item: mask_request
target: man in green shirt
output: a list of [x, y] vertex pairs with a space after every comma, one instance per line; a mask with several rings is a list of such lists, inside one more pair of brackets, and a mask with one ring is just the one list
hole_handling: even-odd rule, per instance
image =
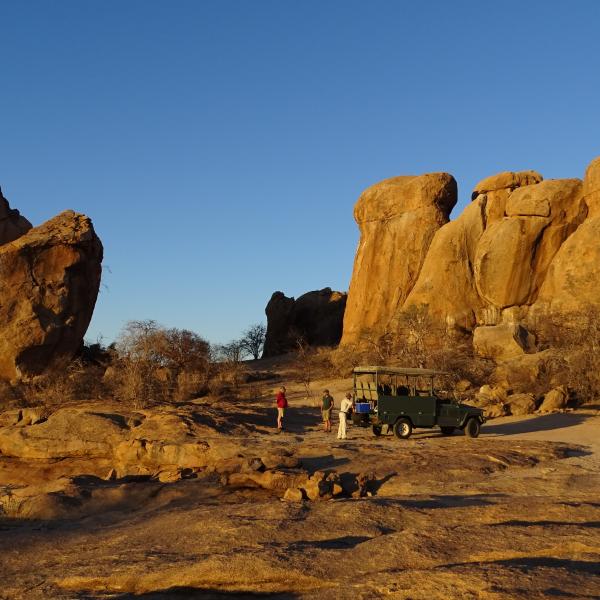
[[321, 409], [325, 432], [331, 432], [331, 413], [334, 406], [334, 401], [333, 397], [329, 394], [329, 390], [325, 389], [323, 393], [322, 400]]

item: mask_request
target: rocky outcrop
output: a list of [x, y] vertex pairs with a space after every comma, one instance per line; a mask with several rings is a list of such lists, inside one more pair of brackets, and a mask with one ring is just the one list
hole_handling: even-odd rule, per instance
[[434, 238], [420, 275], [403, 308], [413, 305], [427, 305], [431, 315], [439, 321], [471, 330], [478, 325], [493, 325], [523, 321], [528, 308], [535, 302], [555, 256], [563, 244], [578, 228], [585, 219], [587, 209], [583, 199], [581, 181], [574, 179], [541, 181], [541, 176], [533, 171], [518, 173], [504, 173], [485, 180], [476, 187], [473, 201], [458, 218], [441, 228]]
[[52, 364], [58, 364], [71, 358], [79, 348], [90, 321], [99, 289], [103, 251], [102, 245], [94, 230], [90, 218], [72, 211], [66, 211], [40, 226], [16, 235], [19, 230], [26, 229], [26, 224], [17, 217], [10, 232], [16, 238], [0, 247], [0, 378], [11, 380], [39, 374]]
[[345, 293], [334, 291], [327, 287], [321, 290], [308, 292], [297, 299], [291, 298], [279, 291], [273, 294], [265, 310], [267, 317], [267, 329], [263, 357], [275, 356], [289, 351], [296, 348], [297, 339], [301, 339], [311, 346], [333, 346], [339, 343], [342, 333], [343, 318], [347, 297]]
[[600, 260], [600, 156], [590, 164], [586, 171], [582, 193], [584, 205], [589, 214], [580, 226], [560, 247], [548, 268], [547, 274], [541, 286], [533, 311], [532, 317], [536, 319], [549, 313], [568, 315], [580, 313], [583, 306], [600, 306], [600, 279], [598, 271]]
[[360, 230], [360, 240], [355, 259], [345, 315], [342, 344], [355, 344], [365, 337], [378, 337], [386, 331], [397, 312], [401, 308], [419, 276], [433, 237], [442, 225], [448, 222], [449, 215], [457, 200], [457, 184], [453, 177], [446, 173], [433, 173], [420, 176], [406, 176], [387, 179], [365, 190], [355, 205], [354, 216]]
[[488, 225], [478, 243], [474, 264], [474, 278], [480, 296], [486, 304], [501, 309], [518, 305], [532, 305], [552, 260], [562, 244], [577, 228], [585, 217], [586, 211], [582, 199], [582, 185], [579, 179], [551, 180], [519, 188], [512, 192], [506, 201], [505, 216]]
[[10, 208], [8, 201], [3, 195], [0, 188], [0, 245], [8, 243], [18, 238], [32, 228], [31, 224], [27, 219], [20, 215], [18, 210]]
[[[571, 323], [582, 324], [591, 307], [600, 308], [600, 156], [588, 166], [584, 179], [545, 179], [536, 171], [503, 172], [484, 179], [475, 186], [471, 202], [455, 220], [447, 222], [448, 213], [454, 204], [453, 193], [454, 180], [448, 175], [430, 175], [414, 178], [394, 178], [375, 185], [364, 193], [355, 207], [355, 216], [361, 235], [355, 261], [344, 324], [342, 343], [359, 344], [367, 337], [376, 338], [385, 333], [402, 334], [402, 323], [414, 308], [426, 310], [436, 331], [448, 329], [472, 336], [475, 354], [497, 361], [497, 379], [504, 373], [519, 372], [519, 376], [504, 379], [534, 381], [536, 371], [548, 360], [547, 351], [539, 352], [536, 337], [541, 320], [551, 317], [555, 323], [573, 318]], [[516, 397], [514, 411], [529, 410], [532, 406], [530, 399]]]

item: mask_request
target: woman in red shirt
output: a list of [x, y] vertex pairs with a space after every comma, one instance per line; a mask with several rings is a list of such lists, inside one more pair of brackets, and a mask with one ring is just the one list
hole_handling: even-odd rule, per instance
[[285, 393], [287, 392], [285, 386], [282, 386], [277, 393], [276, 397], [277, 413], [278, 411], [277, 422], [277, 427], [279, 431], [283, 431], [283, 420], [286, 407], [287, 409], [288, 404]]

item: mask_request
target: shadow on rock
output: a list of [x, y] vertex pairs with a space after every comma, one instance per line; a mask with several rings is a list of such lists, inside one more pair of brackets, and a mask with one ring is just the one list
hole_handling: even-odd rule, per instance
[[[183, 586], [177, 586], [163, 590], [150, 592], [139, 594], [133, 594], [129, 593], [117, 596], [111, 595], [111, 600], [177, 600], [186, 599], [219, 600], [227, 598], [247, 599], [268, 598], [271, 600], [293, 600], [299, 597], [295, 594], [290, 593], [248, 592], [228, 592], [211, 589], [207, 589]], [[81, 599], [86, 598], [100, 598], [103, 596], [80, 596]]]
[[344, 465], [351, 461], [347, 458], [341, 457], [335, 458], [333, 454], [326, 454], [328, 455], [309, 457], [301, 457], [302, 466], [310, 472], [317, 471], [315, 470], [332, 469]]
[[301, 551], [307, 548], [330, 549], [345, 549], [352, 548], [373, 538], [366, 536], [353, 536], [349, 535], [325, 540], [311, 541], [299, 541], [290, 545], [290, 550], [299, 550]]
[[482, 429], [482, 433], [486, 434], [503, 435], [519, 434], [542, 431], [546, 431], [570, 427], [581, 424], [589, 418], [589, 415], [579, 414], [568, 414], [560, 413], [540, 416], [516, 422], [502, 423], [491, 425], [486, 424]]

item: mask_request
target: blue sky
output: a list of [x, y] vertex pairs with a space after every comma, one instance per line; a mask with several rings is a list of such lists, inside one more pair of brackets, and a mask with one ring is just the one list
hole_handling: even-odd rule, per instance
[[252, 323], [264, 321], [264, 308], [273, 290], [296, 296], [323, 287], [347, 290], [358, 236], [351, 210], [361, 191], [376, 181], [396, 175], [448, 170], [458, 180], [461, 210], [477, 180], [501, 170], [536, 168], [547, 178], [582, 177], [586, 164], [600, 153], [600, 4], [597, 0], [512, 2], [462, 1], [385, 2], [260, 0], [7, 2], [0, 0], [0, 186], [10, 202], [36, 225], [69, 207], [91, 216], [105, 247], [103, 285], [87, 338], [112, 340], [127, 320], [152, 318], [168, 326], [191, 328], [216, 343], [230, 340]]

